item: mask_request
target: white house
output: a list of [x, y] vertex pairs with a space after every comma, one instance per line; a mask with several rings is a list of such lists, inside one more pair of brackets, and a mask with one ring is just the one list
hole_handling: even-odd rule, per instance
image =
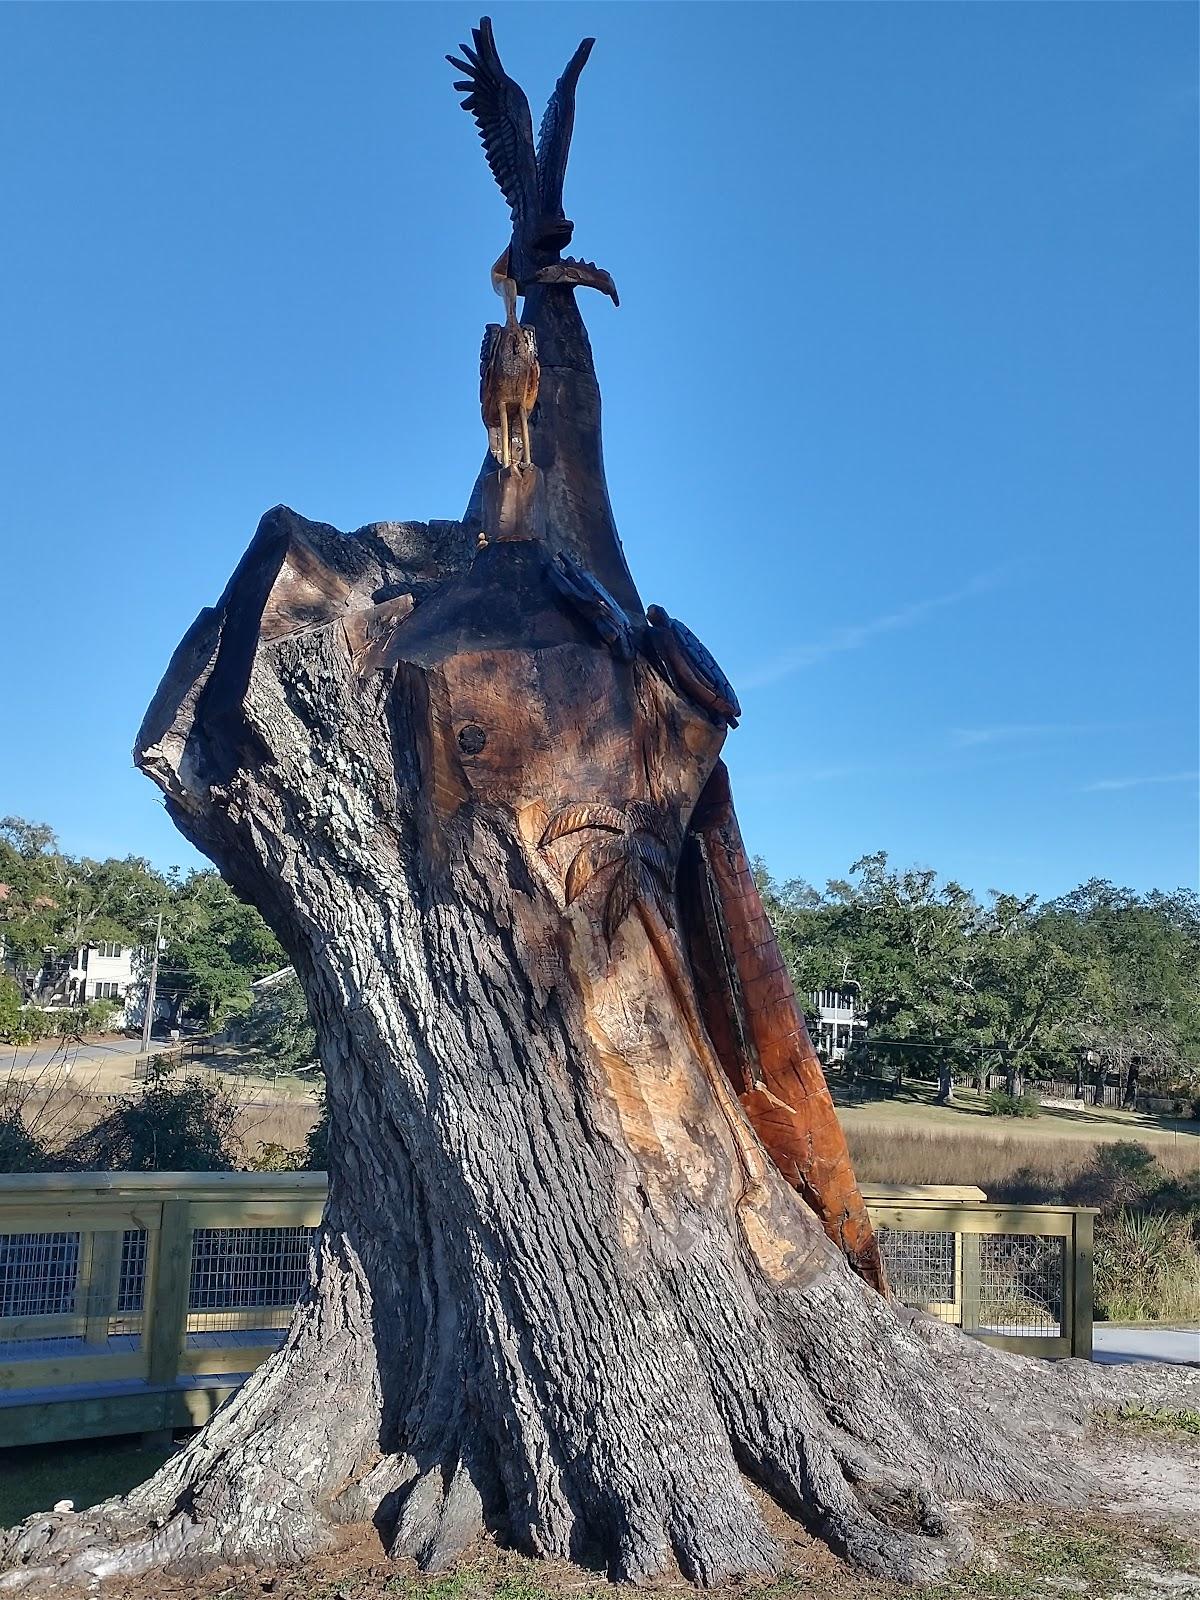
[[819, 1015], [817, 1035], [813, 1042], [826, 1061], [841, 1061], [845, 1058], [852, 1044], [866, 1035], [866, 1023], [860, 1007], [859, 996], [853, 987], [815, 991], [810, 998]]
[[141, 948], [125, 946], [114, 942], [100, 942], [80, 947], [75, 951], [65, 974], [60, 992], [67, 1005], [78, 1006], [101, 998], [123, 1003], [128, 988], [141, 981], [145, 951]]

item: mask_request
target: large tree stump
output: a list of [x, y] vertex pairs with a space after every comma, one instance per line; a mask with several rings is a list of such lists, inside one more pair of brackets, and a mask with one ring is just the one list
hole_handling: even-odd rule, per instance
[[[329, 1201], [306, 1293], [282, 1348], [148, 1485], [89, 1514], [36, 1517], [6, 1538], [7, 1587], [46, 1590], [84, 1576], [296, 1559], [324, 1545], [339, 1520], [373, 1519], [387, 1548], [437, 1567], [487, 1529], [530, 1553], [570, 1558], [635, 1581], [676, 1567], [700, 1584], [772, 1570], [778, 1556], [755, 1494], [763, 1490], [852, 1561], [907, 1580], [933, 1576], [967, 1548], [954, 1500], [1073, 1494], [1080, 1480], [1055, 1431], [1082, 1414], [1090, 1383], [995, 1352], [901, 1311], [882, 1291], [877, 1252], [828, 1096], [749, 873], [720, 756], [727, 720], [682, 691], [661, 661], [617, 540], [603, 483], [597, 387], [571, 288], [551, 287], [529, 296], [544, 370], [533, 438], [547, 536], [477, 544], [488, 464], [464, 523], [380, 524], [347, 536], [279, 508], [267, 515], [217, 607], [203, 612], [180, 646], [145, 721], [135, 753], [181, 829], [264, 914], [294, 960], [317, 1029], [330, 1109]], [[626, 613], [627, 632], [568, 600], [555, 574], [560, 550], [600, 579]]]

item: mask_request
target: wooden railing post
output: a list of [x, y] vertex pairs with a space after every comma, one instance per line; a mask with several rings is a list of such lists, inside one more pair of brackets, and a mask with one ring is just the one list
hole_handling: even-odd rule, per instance
[[163, 1200], [162, 1223], [158, 1235], [156, 1270], [153, 1277], [153, 1293], [148, 1295], [145, 1308], [144, 1337], [148, 1354], [148, 1381], [152, 1384], [172, 1383], [178, 1375], [186, 1318], [191, 1269], [192, 1236], [189, 1200]]
[[1070, 1242], [1073, 1262], [1071, 1308], [1071, 1355], [1091, 1361], [1093, 1353], [1093, 1299], [1094, 1213], [1089, 1209], [1075, 1211], [1073, 1232]]
[[86, 1250], [81, 1252], [79, 1290], [82, 1301], [85, 1344], [107, 1350], [110, 1320], [116, 1315], [119, 1287], [123, 1237], [123, 1232], [108, 1230], [84, 1235]]
[[958, 1236], [961, 1248], [962, 1278], [961, 1326], [964, 1332], [974, 1332], [980, 1325], [981, 1260], [980, 1255], [980, 1235], [976, 1232], [961, 1231]]

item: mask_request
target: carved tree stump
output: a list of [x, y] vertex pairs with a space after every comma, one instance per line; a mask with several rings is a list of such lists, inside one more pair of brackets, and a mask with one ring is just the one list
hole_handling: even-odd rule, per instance
[[[89, 1514], [33, 1518], [4, 1544], [10, 1589], [141, 1570], [297, 1559], [323, 1545], [338, 1520], [372, 1518], [388, 1548], [437, 1567], [487, 1529], [531, 1553], [571, 1558], [635, 1581], [674, 1567], [705, 1585], [776, 1565], [756, 1487], [863, 1567], [909, 1580], [930, 1577], [966, 1550], [953, 1499], [1069, 1494], [1076, 1475], [1048, 1430], [1087, 1387], [903, 1314], [881, 1291], [878, 1257], [832, 1107], [751, 880], [720, 758], [725, 722], [681, 693], [646, 648], [647, 624], [610, 519], [599, 448], [599, 394], [570, 288], [530, 295], [544, 371], [533, 437], [546, 539], [507, 537], [476, 551], [486, 474], [464, 523], [380, 524], [347, 536], [279, 508], [267, 515], [217, 607], [203, 612], [178, 649], [138, 739], [137, 756], [181, 829], [264, 914], [293, 958], [317, 1028], [331, 1114], [328, 1205], [308, 1291], [280, 1351], [148, 1485]], [[560, 550], [600, 579], [626, 613], [627, 632], [568, 600], [555, 574]]]

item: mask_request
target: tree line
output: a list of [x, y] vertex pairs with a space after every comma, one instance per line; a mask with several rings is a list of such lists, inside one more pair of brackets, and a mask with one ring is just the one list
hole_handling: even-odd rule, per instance
[[759, 887], [800, 996], [830, 988], [851, 991], [867, 1027], [868, 1050], [875, 1061], [889, 1055], [904, 1065], [975, 1074], [992, 1069], [1017, 1077], [1070, 1078], [1114, 1073], [1168, 1093], [1194, 1095], [1200, 1088], [1200, 897], [1192, 889], [1141, 894], [1098, 877], [1051, 901], [993, 890], [984, 898], [928, 869], [896, 870], [882, 851], [856, 861], [846, 878], [828, 881], [823, 891], [800, 879], [778, 884], [761, 861], [756, 864]]
[[172, 1027], [190, 1022], [213, 1029], [249, 1003], [251, 981], [287, 965], [287, 957], [257, 911], [240, 900], [213, 869], [161, 872], [140, 856], [97, 860], [64, 852], [51, 827], [12, 816], [0, 820], [0, 941], [4, 969], [0, 979], [0, 1034], [20, 1028], [19, 1009], [45, 1006], [60, 996], [75, 953], [80, 947], [105, 942], [149, 949], [153, 944], [159, 912], [163, 916], [158, 989]]
[[[779, 884], [760, 860], [756, 865], [758, 885], [800, 996], [831, 988], [852, 991], [872, 1050], [914, 1068], [952, 1066], [961, 1075], [996, 1068], [1032, 1077], [1075, 1077], [1087, 1060], [1089, 1073], [1141, 1071], [1145, 1084], [1184, 1094], [1200, 1091], [1200, 896], [1190, 889], [1142, 894], [1096, 878], [1051, 901], [994, 890], [984, 898], [928, 869], [895, 869], [884, 852], [875, 852], [820, 890], [800, 878]], [[164, 915], [159, 987], [172, 1023], [220, 1028], [249, 1007], [251, 982], [287, 965], [287, 957], [257, 911], [240, 900], [214, 870], [161, 872], [140, 856], [94, 860], [64, 852], [49, 826], [11, 817], [0, 820], [0, 933], [10, 1004], [46, 1004], [76, 948], [92, 942], [149, 945], [159, 911]], [[259, 1053], [307, 1061], [314, 1045], [298, 983], [263, 992], [240, 1028]]]

